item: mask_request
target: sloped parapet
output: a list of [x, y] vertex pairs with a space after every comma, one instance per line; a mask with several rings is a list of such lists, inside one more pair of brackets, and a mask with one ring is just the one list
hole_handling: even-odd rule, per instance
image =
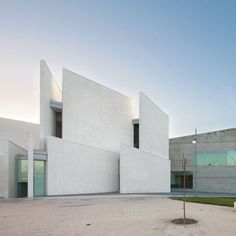
[[84, 77], [76, 74], [64, 68], [63, 73], [63, 139], [69, 140], [75, 142], [114, 152], [119, 152], [120, 144], [121, 143], [132, 145], [132, 130], [133, 108], [133, 104], [132, 99]]
[[169, 160], [147, 152], [131, 147], [127, 145], [121, 144], [120, 161], [120, 193], [151, 193], [166, 192], [170, 192], [170, 162]]
[[80, 194], [97, 193], [114, 192], [118, 191], [118, 166], [119, 154], [85, 145], [53, 137], [48, 137], [47, 142], [48, 159], [47, 166], [47, 195], [57, 195]]
[[169, 119], [168, 115], [164, 112], [144, 94], [141, 91], [140, 96], [140, 109], [139, 114], [140, 112], [139, 123], [139, 148], [144, 151], [149, 152], [162, 157], [169, 159]]

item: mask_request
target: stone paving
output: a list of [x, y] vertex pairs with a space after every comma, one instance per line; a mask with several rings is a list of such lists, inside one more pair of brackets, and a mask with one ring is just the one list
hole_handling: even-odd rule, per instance
[[193, 203], [187, 203], [187, 217], [195, 218], [200, 223], [193, 225], [175, 225], [170, 223], [171, 219], [181, 217], [182, 211], [182, 202], [158, 196], [131, 195], [127, 196], [117, 195], [94, 195], [92, 196], [85, 196], [63, 197], [33, 199], [29, 200], [25, 199], [4, 200], [0, 200], [0, 236], [85, 236], [132, 236], [171, 235], [175, 236], [182, 235], [195, 235], [199, 236], [203, 235], [226, 236], [236, 236], [236, 210], [233, 208]]

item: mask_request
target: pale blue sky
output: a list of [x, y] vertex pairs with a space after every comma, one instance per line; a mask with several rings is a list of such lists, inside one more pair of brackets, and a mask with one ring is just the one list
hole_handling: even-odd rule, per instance
[[196, 126], [200, 132], [228, 128], [236, 126], [236, 0], [188, 0], [122, 1], [89, 1], [55, 0], [41, 1], [32, 0], [4, 1], [0, 0], [0, 116], [28, 121], [39, 122], [39, 59], [45, 59], [50, 67], [57, 80], [61, 81], [61, 68], [64, 67], [134, 98], [137, 102], [139, 89], [145, 93], [170, 115], [170, 137], [193, 133]]

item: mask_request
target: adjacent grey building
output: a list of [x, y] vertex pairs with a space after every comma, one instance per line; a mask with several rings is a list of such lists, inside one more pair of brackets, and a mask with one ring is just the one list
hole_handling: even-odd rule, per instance
[[181, 162], [184, 156], [187, 160], [186, 185], [188, 190], [195, 190], [203, 192], [213, 192], [236, 193], [236, 128], [229, 129], [181, 137], [170, 139], [169, 145], [170, 149], [171, 171], [171, 187], [172, 191], [183, 189], [183, 172]]

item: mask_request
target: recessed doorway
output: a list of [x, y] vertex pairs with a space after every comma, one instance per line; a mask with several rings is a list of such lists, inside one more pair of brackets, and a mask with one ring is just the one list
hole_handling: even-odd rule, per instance
[[[17, 159], [16, 162], [16, 188], [17, 196], [18, 198], [23, 197], [27, 197], [28, 187], [28, 160], [26, 159]], [[34, 160], [34, 177], [33, 181], [34, 185], [34, 195], [35, 197], [44, 196], [45, 194], [45, 161], [43, 160]]]

